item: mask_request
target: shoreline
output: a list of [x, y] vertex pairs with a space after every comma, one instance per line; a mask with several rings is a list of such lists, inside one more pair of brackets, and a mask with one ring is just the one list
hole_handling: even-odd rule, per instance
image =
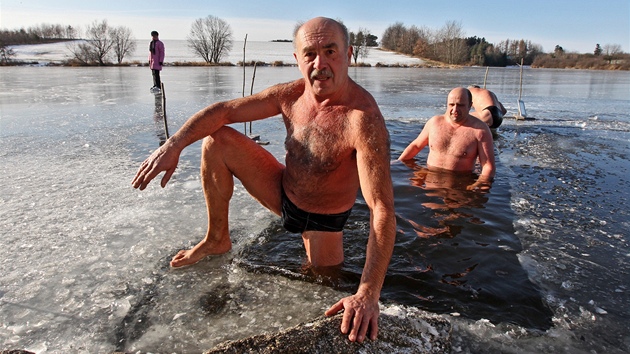
[[[61, 61], [43, 59], [45, 60], [12, 60], [6, 63], [0, 63], [0, 67], [27, 66], [54, 67], [148, 67], [148, 63], [137, 61], [119, 63], [108, 63], [101, 65], [96, 63], [92, 64], [88, 64], [73, 62], [69, 59]], [[248, 61], [244, 63], [240, 61], [236, 63], [232, 62], [209, 63], [197, 61], [177, 61], [173, 62], [164, 62], [163, 67], [255, 67], [297, 67], [296, 63], [286, 63], [282, 61], [275, 61], [271, 62], [263, 61]], [[423, 59], [417, 59], [421, 62], [414, 64], [408, 64], [396, 62], [394, 63], [388, 63], [378, 62], [374, 64], [362, 62], [355, 63], [350, 64], [350, 67], [372, 67], [395, 68], [460, 68], [465, 66], [457, 65], [451, 65]]]
[[[190, 51], [185, 40], [168, 41], [164, 40], [166, 48], [166, 55], [165, 66], [243, 66], [243, 61], [248, 66], [297, 66], [293, 54], [293, 44], [289, 42], [251, 42], [235, 41], [231, 50], [224, 55], [220, 63], [207, 63]], [[126, 56], [120, 65], [110, 60], [104, 65], [79, 63], [73, 59], [70, 42], [9, 46], [15, 53], [8, 62], [0, 63], [0, 66], [68, 66], [72, 67], [81, 66], [147, 66], [148, 62], [144, 53], [144, 41], [135, 40], [136, 48], [131, 54]], [[369, 54], [359, 59], [355, 65], [353, 59], [350, 66], [363, 67], [441, 67], [445, 65], [437, 62], [413, 57], [385, 50], [375, 47], [368, 47]]]
[[[269, 67], [296, 66], [293, 56], [292, 42], [288, 41], [250, 42], [236, 41], [230, 52], [225, 55], [225, 60], [219, 63], [208, 63], [201, 61], [189, 52], [185, 40], [163, 40], [167, 46], [167, 60], [165, 66], [205, 67], [210, 66], [243, 66], [243, 60], [246, 66], [265, 66]], [[64, 66], [73, 67], [112, 66], [147, 66], [148, 62], [142, 54], [142, 50], [137, 49], [127, 56], [123, 63], [119, 64], [110, 61], [104, 65], [79, 63], [73, 60], [68, 44], [79, 40], [67, 40], [62, 41], [32, 44], [11, 45], [7, 47], [16, 53], [7, 61], [0, 62], [0, 66]], [[448, 64], [424, 58], [420, 58], [384, 49], [380, 47], [368, 47], [369, 54], [359, 60], [356, 65], [352, 59], [351, 67], [375, 67], [424, 68], [457, 68], [476, 67], [476, 65]], [[547, 66], [535, 65], [525, 66], [532, 69], [557, 69], [580, 70], [613, 71], [628, 71], [627, 67], [617, 62], [606, 65], [589, 66], [591, 62], [583, 62], [572, 60], [564, 62], [558, 59], [547, 61]], [[262, 56], [262, 59], [244, 59], [245, 44], [249, 45], [247, 56]], [[136, 48], [144, 48], [144, 41], [136, 40]], [[261, 46], [269, 47], [261, 52]], [[495, 68], [504, 68], [497, 66], [491, 66]]]

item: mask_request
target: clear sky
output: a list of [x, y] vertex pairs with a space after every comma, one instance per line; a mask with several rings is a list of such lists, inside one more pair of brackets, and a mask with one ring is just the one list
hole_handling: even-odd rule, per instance
[[275, 39], [290, 39], [295, 23], [319, 16], [341, 19], [352, 32], [364, 27], [380, 38], [387, 27], [397, 22], [437, 30], [450, 21], [460, 22], [466, 36], [485, 37], [488, 42], [497, 44], [506, 39], [516, 40], [525, 39], [542, 46], [545, 52], [551, 52], [558, 44], [567, 52], [591, 53], [597, 45], [618, 44], [624, 52], [630, 52], [630, 0], [530, 0], [526, 1], [500, 0], [479, 1], [480, 7], [473, 2], [434, 0], [383, 0], [323, 1], [309, 2], [294, 0], [269, 1], [261, 0], [219, 0], [148, 1], [114, 0], [98, 1], [80, 0], [0, 0], [0, 28], [14, 30], [44, 23], [68, 25], [84, 29], [88, 24], [105, 19], [111, 26], [124, 26], [130, 28], [137, 39], [150, 38], [150, 30], [159, 30], [161, 39], [185, 39], [194, 20], [211, 15], [221, 18], [231, 25], [235, 40], [243, 40], [247, 34], [248, 41], [267, 41]]

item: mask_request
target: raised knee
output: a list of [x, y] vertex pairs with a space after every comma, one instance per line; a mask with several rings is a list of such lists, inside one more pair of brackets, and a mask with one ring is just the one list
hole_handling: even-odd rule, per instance
[[205, 151], [215, 148], [224, 144], [229, 144], [232, 134], [236, 133], [232, 128], [224, 126], [220, 128], [215, 132], [209, 136], [205, 137], [202, 142], [202, 150]]

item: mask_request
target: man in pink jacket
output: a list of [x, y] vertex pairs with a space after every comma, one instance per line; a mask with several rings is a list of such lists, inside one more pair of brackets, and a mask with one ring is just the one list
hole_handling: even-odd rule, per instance
[[161, 89], [161, 85], [160, 72], [162, 69], [165, 53], [164, 44], [159, 39], [159, 35], [157, 31], [151, 31], [152, 40], [149, 46], [149, 65], [153, 75], [153, 86], [151, 89], [152, 92], [159, 92]]

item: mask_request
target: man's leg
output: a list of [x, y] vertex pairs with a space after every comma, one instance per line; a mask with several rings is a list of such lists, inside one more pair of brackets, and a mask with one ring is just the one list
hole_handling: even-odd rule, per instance
[[205, 138], [202, 145], [201, 180], [207, 207], [208, 227], [205, 238], [190, 250], [181, 250], [171, 261], [171, 267], [177, 267], [194, 264], [206, 256], [227, 253], [231, 248], [228, 219], [229, 203], [233, 193], [234, 183], [233, 177], [237, 177], [252, 196], [273, 212], [279, 215], [281, 210], [280, 192], [282, 176], [285, 167], [278, 162], [276, 158], [251, 139], [229, 127], [223, 127], [210, 137]]
[[327, 267], [340, 265], [344, 261], [343, 240], [342, 232], [305, 231], [302, 236], [308, 260], [313, 267]]

